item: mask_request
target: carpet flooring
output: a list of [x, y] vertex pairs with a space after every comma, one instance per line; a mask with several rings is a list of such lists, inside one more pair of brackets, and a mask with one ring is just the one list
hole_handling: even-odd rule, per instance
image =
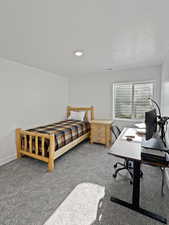
[[[104, 146], [95, 144], [90, 145], [88, 142], [84, 142], [79, 145], [55, 161], [55, 170], [51, 173], [47, 172], [47, 164], [30, 158], [24, 157], [19, 160], [15, 160], [5, 165], [0, 167], [0, 225], [43, 225], [50, 216], [78, 184], [86, 182], [100, 185], [105, 187], [105, 195], [103, 200], [102, 207], [98, 209], [96, 221], [90, 225], [162, 225], [160, 223], [114, 203], [110, 202], [110, 196], [112, 195], [119, 198], [130, 201], [132, 192], [132, 185], [130, 185], [127, 174], [124, 170], [116, 179], [112, 178], [113, 166], [114, 163], [117, 159], [107, 154], [108, 150]], [[161, 198], [161, 173], [159, 168], [143, 166], [144, 177], [141, 181], [141, 206], [147, 209], [160, 214], [169, 218], [169, 193], [167, 188], [165, 186], [165, 196]]]

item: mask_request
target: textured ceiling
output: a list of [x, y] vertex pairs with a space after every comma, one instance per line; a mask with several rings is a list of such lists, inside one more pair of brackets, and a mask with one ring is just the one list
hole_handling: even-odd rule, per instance
[[[141, 65], [153, 65], [160, 64], [169, 48], [169, 0], [158, 0], [104, 0], [33, 0], [0, 0], [0, 56], [42, 69], [66, 76], [73, 75], [78, 75], [103, 72], [105, 67], [110, 67], [117, 69], [140, 66]], [[73, 55], [73, 51], [77, 49], [82, 49], [85, 53], [83, 57], [78, 58]]]

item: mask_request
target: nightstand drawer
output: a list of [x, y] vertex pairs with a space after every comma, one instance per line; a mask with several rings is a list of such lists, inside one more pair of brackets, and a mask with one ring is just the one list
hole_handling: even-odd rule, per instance
[[106, 140], [105, 137], [100, 136], [96, 136], [96, 134], [92, 139], [93, 142], [96, 143], [106, 144]]
[[104, 125], [96, 124], [92, 126], [91, 127], [91, 133], [94, 138], [99, 138], [100, 137], [105, 138], [106, 134], [106, 130]]
[[112, 121], [94, 120], [95, 121], [91, 121], [91, 131], [90, 142], [93, 143], [97, 143], [106, 144], [106, 146], [110, 146], [111, 142], [111, 131]]

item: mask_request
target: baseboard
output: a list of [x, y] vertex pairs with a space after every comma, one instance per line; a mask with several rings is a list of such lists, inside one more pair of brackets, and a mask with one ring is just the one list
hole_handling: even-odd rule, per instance
[[0, 166], [1, 166], [11, 161], [16, 159], [16, 154], [12, 155], [11, 155], [7, 157], [0, 159]]

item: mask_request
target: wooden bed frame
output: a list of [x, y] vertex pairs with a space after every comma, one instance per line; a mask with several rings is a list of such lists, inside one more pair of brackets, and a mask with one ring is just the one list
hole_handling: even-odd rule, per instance
[[[48, 171], [52, 171], [54, 168], [54, 160], [61, 156], [63, 154], [68, 151], [81, 142], [87, 138], [89, 138], [90, 132], [87, 133], [83, 135], [66, 145], [56, 151], [55, 150], [55, 138], [54, 134], [42, 134], [42, 133], [26, 131], [19, 128], [17, 128], [16, 131], [16, 139], [17, 157], [18, 159], [22, 157], [22, 155], [25, 155], [45, 162], [48, 163]], [[85, 116], [88, 121], [94, 119], [94, 108], [93, 106], [89, 107], [74, 107], [68, 106], [67, 109], [67, 119], [71, 112], [72, 111], [86, 111], [86, 115]], [[45, 139], [48, 139], [50, 143], [49, 146], [49, 157], [45, 156]], [[39, 155], [38, 146], [39, 139], [41, 142], [41, 147], [42, 151], [41, 155]], [[35, 152], [33, 152], [32, 147], [32, 138], [36, 139], [35, 140]], [[21, 144], [21, 137], [23, 137], [24, 145], [24, 150]], [[29, 136], [29, 148], [27, 148], [27, 136]], [[88, 115], [90, 112], [90, 118], [89, 115]]]

